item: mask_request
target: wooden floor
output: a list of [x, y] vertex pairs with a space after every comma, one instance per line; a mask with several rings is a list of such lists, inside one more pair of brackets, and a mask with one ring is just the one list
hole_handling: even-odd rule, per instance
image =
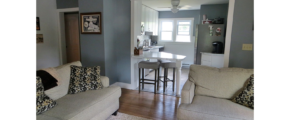
[[164, 95], [160, 94], [156, 94], [148, 92], [140, 92], [140, 95], [137, 90], [133, 90], [123, 89], [122, 87], [122, 94], [120, 98], [120, 105], [119, 112], [128, 114], [141, 117], [157, 120], [175, 120], [176, 118], [176, 112], [177, 108], [180, 103], [180, 98], [172, 96]]

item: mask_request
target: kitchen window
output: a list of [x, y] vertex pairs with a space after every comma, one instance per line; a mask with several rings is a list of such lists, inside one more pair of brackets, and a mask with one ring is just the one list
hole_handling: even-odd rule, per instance
[[193, 22], [193, 18], [175, 18], [173, 19], [160, 19], [159, 22], [160, 22], [159, 25], [160, 41], [163, 42], [191, 42], [192, 37], [193, 35], [192, 30]]

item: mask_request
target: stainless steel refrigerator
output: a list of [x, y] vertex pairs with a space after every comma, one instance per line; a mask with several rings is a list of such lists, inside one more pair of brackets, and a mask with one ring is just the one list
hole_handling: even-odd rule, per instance
[[[195, 43], [194, 56], [195, 56], [194, 63], [195, 64], [201, 64], [201, 53], [199, 52], [210, 52], [210, 54], [213, 50], [213, 47], [212, 42], [217, 41], [219, 41], [223, 43], [224, 45], [225, 41], [225, 25], [223, 24], [200, 24], [196, 25]], [[209, 29], [212, 28], [212, 31]], [[210, 27], [211, 26], [213, 27]]]

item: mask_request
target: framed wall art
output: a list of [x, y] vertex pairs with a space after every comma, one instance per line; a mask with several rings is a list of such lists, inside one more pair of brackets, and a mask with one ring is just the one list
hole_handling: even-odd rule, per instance
[[40, 24], [39, 17], [36, 17], [36, 30], [40, 30]]
[[101, 24], [101, 12], [96, 12], [92, 13], [81, 13], [80, 15], [81, 19], [80, 23], [81, 25], [81, 33], [84, 34], [100, 34], [102, 33]]
[[43, 43], [43, 34], [36, 34], [36, 43]]

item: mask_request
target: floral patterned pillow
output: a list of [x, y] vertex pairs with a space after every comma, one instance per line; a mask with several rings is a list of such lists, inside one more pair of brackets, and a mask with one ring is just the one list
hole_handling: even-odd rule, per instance
[[40, 114], [46, 111], [47, 111], [52, 108], [56, 105], [56, 102], [51, 99], [46, 95], [44, 93], [44, 88], [40, 77], [37, 76], [36, 79], [36, 112], [37, 110], [36, 114]]
[[243, 105], [247, 107], [249, 107], [253, 109], [254, 109], [254, 77], [253, 73], [250, 77], [250, 79], [242, 92], [238, 94], [235, 98], [232, 99], [233, 102]]
[[103, 86], [100, 79], [100, 66], [94, 67], [86, 67], [76, 66], [72, 65], [71, 68], [70, 82], [69, 87], [68, 94], [73, 94], [81, 92], [84, 92], [88, 90], [95, 90], [102, 89], [103, 87]]

